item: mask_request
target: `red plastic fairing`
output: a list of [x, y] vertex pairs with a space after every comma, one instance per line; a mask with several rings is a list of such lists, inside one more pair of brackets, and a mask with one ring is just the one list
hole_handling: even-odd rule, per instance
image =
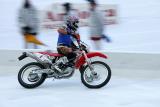
[[[90, 52], [92, 53], [88, 53], [87, 56], [89, 58], [96, 57], [96, 56], [104, 58], [108, 58], [107, 57], [106, 55], [99, 52]], [[79, 58], [79, 61], [78, 59], [75, 65], [75, 66], [78, 70], [84, 63], [85, 65], [85, 57], [83, 56]]]

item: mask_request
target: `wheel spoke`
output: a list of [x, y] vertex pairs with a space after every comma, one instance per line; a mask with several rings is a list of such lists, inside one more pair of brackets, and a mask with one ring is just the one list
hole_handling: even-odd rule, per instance
[[91, 65], [93, 68], [92, 72], [91, 70], [88, 65], [87, 67], [86, 65], [86, 67], [83, 72], [82, 75], [82, 81], [84, 84], [85, 85], [90, 88], [102, 87], [103, 86], [110, 80], [111, 73], [110, 69], [108, 65], [104, 63], [99, 61], [94, 61], [96, 62], [92, 62]]
[[32, 65], [27, 67], [22, 71], [21, 79], [22, 77], [23, 82], [25, 82], [27, 84], [33, 84], [40, 80], [40, 79], [42, 75], [38, 75], [38, 74], [32, 72], [38, 69], [42, 69], [41, 68], [35, 65]]

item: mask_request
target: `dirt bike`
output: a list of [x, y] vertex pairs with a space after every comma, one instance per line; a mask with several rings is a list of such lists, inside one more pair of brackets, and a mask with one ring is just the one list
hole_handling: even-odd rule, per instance
[[[44, 82], [46, 78], [63, 79], [69, 78], [72, 77], [76, 69], [78, 69], [80, 72], [81, 76], [81, 80], [84, 85], [89, 88], [100, 88], [106, 85], [109, 81], [111, 77], [111, 70], [109, 66], [104, 62], [100, 61], [92, 61], [92, 58], [96, 57], [100, 57], [106, 59], [107, 59], [107, 56], [106, 55], [99, 52], [89, 52], [89, 50], [88, 45], [81, 41], [82, 42], [77, 42], [74, 38], [73, 43], [77, 48], [77, 55], [74, 66], [72, 67], [67, 65], [68, 62], [67, 57], [57, 53], [47, 52], [23, 52], [23, 54], [17, 59], [21, 60], [25, 59], [23, 58], [29, 57], [35, 60], [37, 62], [32, 62], [25, 65], [19, 70], [18, 75], [18, 80], [21, 85], [26, 88], [34, 88], [39, 86]], [[60, 66], [60, 71], [55, 68], [55, 66]]]

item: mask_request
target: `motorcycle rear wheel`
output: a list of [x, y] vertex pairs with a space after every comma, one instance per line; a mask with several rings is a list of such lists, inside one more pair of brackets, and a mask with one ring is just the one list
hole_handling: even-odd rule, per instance
[[32, 68], [33, 70], [31, 70], [31, 71], [35, 70], [33, 68], [40, 69], [44, 69], [44, 66], [37, 62], [33, 62], [29, 63], [25, 65], [19, 70], [18, 75], [18, 81], [21, 85], [22, 86], [25, 88], [35, 88], [39, 86], [45, 81], [46, 77], [46, 75], [44, 74], [39, 75], [37, 74], [31, 74], [36, 76], [35, 77], [33, 80], [31, 80], [29, 78], [29, 74], [30, 76], [31, 72], [29, 72], [26, 79], [23, 78], [23, 76], [27, 71], [28, 70]]

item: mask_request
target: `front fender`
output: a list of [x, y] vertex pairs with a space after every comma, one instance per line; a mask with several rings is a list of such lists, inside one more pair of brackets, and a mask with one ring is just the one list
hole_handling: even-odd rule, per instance
[[[91, 52], [86, 54], [88, 58], [96, 57], [107, 58], [108, 58], [105, 54], [98, 52]], [[84, 55], [83, 57], [82, 55], [79, 59], [79, 61], [78, 59], [75, 65], [76, 69], [78, 69], [83, 65], [86, 63]]]

